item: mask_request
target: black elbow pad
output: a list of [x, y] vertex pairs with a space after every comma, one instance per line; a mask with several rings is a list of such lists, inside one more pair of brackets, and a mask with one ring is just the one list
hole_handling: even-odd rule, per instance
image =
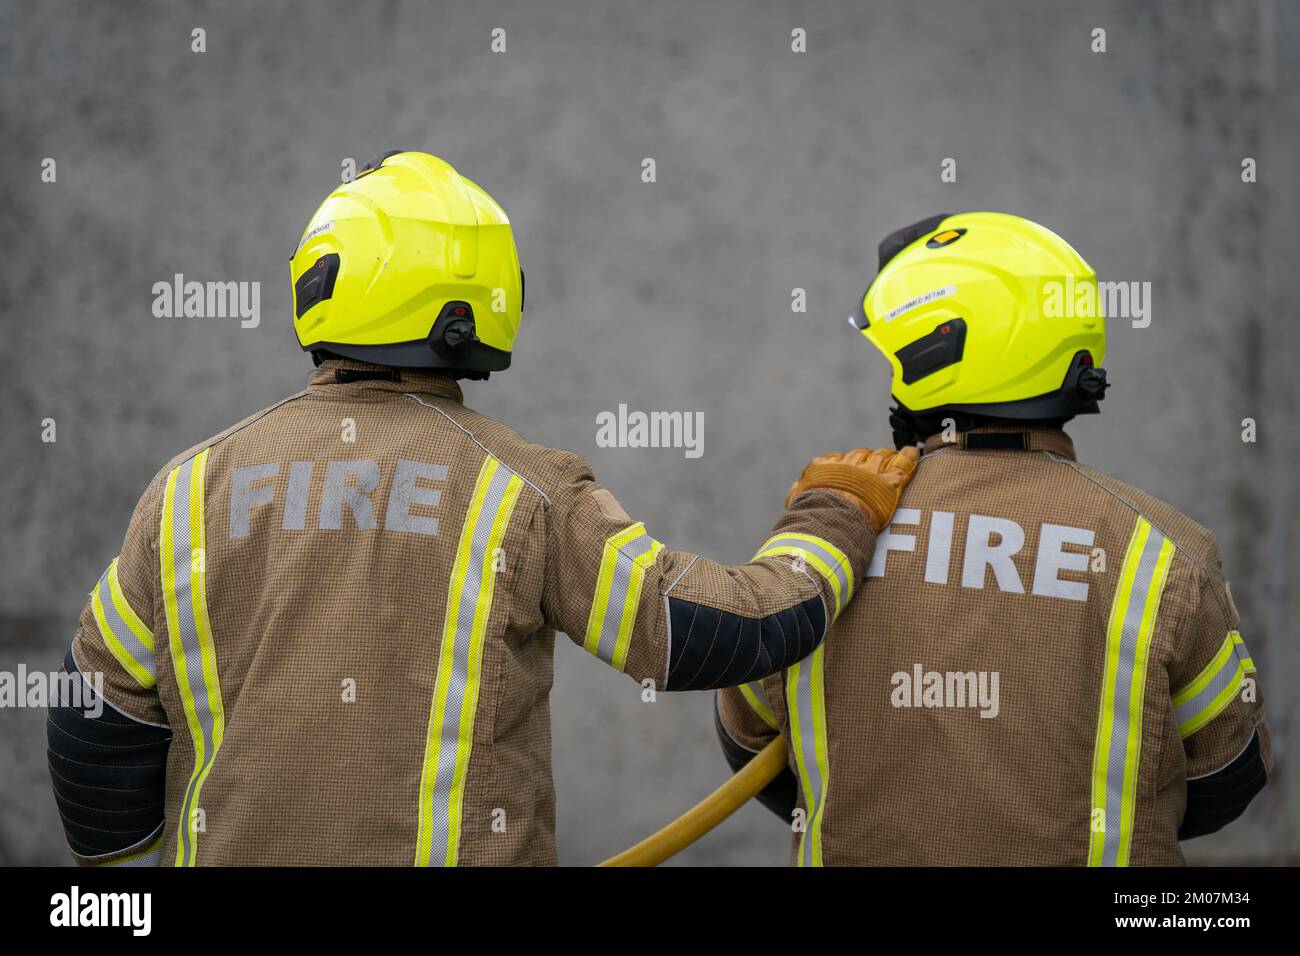
[[[756, 795], [757, 800], [789, 825], [797, 805], [797, 782], [788, 765], [765, 788]], [[726, 759], [733, 773], [739, 772], [757, 755], [735, 740], [725, 726], [715, 696], [715, 727]]]
[[827, 627], [825, 605], [819, 595], [764, 617], [748, 617], [714, 608], [704, 604], [671, 597], [667, 599], [670, 642], [669, 671], [665, 689], [669, 691], [712, 689], [742, 684], [784, 669], [806, 657], [821, 643]]
[[[99, 857], [134, 847], [155, 833], [164, 822], [165, 772], [171, 732], [166, 728], [136, 721], [96, 696], [69, 651], [63, 669], [84, 688], [82, 706], [73, 706], [72, 701], [51, 701], [47, 720], [48, 762], [56, 800], [70, 848], [80, 857]], [[97, 706], [101, 713], [92, 717]]]
[[1187, 801], [1185, 814], [1178, 833], [1178, 840], [1186, 840], [1216, 832], [1240, 816], [1266, 783], [1267, 773], [1260, 751], [1259, 736], [1256, 732], [1243, 752], [1228, 765], [1209, 775], [1187, 781]]

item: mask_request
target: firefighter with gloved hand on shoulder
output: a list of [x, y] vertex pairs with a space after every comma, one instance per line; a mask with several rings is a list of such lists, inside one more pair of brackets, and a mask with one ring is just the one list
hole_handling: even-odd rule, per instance
[[[815, 649], [865, 573], [875, 541], [915, 468], [916, 453], [855, 453], [812, 470], [752, 562], [734, 567], [666, 548], [597, 484], [579, 455], [524, 442], [511, 428], [465, 408], [457, 379], [483, 379], [508, 367], [523, 308], [524, 285], [509, 221], [492, 197], [435, 156], [401, 151], [385, 155], [328, 195], [291, 257], [296, 332], [318, 366], [305, 389], [175, 457], [155, 476], [137, 505], [122, 546], [92, 590], [64, 665], [70, 674], [101, 678], [105, 708], [53, 707], [48, 724], [50, 770], [68, 841], [78, 862], [151, 864], [546, 864], [556, 862], [548, 696], [556, 629], [618, 671], [668, 691], [713, 688], [757, 680], [795, 664]], [[355, 440], [340, 442], [343, 421]]]
[[849, 322], [888, 358], [894, 373], [894, 432], [899, 448], [924, 447], [923, 459], [850, 604], [823, 645], [794, 665], [718, 695], [717, 728], [734, 769], [781, 733], [789, 744], [789, 766], [759, 797], [796, 829], [791, 855], [797, 864], [1170, 865], [1184, 862], [1179, 842], [1217, 830], [1238, 817], [1265, 783], [1272, 764], [1260, 693], [1213, 534], [1156, 497], [1080, 463], [1062, 426], [1077, 414], [1096, 413], [1105, 392], [1105, 329], [1094, 271], [1066, 242], [1043, 226], [1003, 213], [936, 216], [891, 234], [879, 246], [879, 271]]

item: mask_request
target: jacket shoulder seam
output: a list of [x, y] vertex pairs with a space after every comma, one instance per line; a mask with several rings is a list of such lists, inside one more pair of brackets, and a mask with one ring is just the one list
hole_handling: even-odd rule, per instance
[[1175, 546], [1176, 556], [1181, 555], [1201, 573], [1207, 573], [1204, 565], [1185, 549], [1173, 535], [1167, 532], [1153, 519], [1127, 498], [1086, 472], [1077, 463], [1044, 450], [1040, 453], [1057, 463], [1066, 465], [1077, 474], [1120, 502], [1140, 518], [1146, 521]]
[[186, 453], [170, 460], [176, 464], [169, 463], [169, 467], [164, 467], [164, 473], [169, 473], [204, 451], [212, 448], [262, 419], [288, 403], [310, 395], [309, 391], [304, 390], [280, 400], [238, 423], [194, 446]]
[[513, 467], [478, 438], [471, 429], [441, 408], [423, 400], [417, 395], [413, 393], [403, 393], [406, 397], [427, 408], [441, 415], [456, 428], [463, 433], [478, 447], [486, 454], [519, 478], [539, 495], [549, 508], [551, 502], [550, 497], [536, 484], [518, 470]]

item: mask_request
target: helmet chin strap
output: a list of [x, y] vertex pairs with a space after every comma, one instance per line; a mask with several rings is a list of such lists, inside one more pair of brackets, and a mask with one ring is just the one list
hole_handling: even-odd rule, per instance
[[950, 421], [957, 432], [967, 431], [987, 422], [980, 416], [964, 412], [948, 410], [932, 413], [914, 413], [900, 403], [890, 409], [890, 422], [896, 449], [901, 450], [906, 447], [920, 444], [927, 438], [944, 430]]
[[931, 436], [951, 426], [958, 434], [981, 426], [1004, 425], [1011, 430], [1017, 427], [1046, 426], [1060, 427], [1074, 416], [1070, 415], [1054, 419], [1028, 419], [1020, 420], [978, 415], [973, 413], [951, 410], [919, 414], [912, 412], [900, 404], [890, 408], [890, 423], [896, 450], [919, 444]]
[[944, 430], [950, 421], [956, 432], [963, 432], [995, 420], [964, 412], [950, 410], [926, 414], [918, 414], [907, 409], [900, 403], [890, 410], [890, 422], [896, 449], [901, 450], [906, 447], [920, 444], [927, 438]]
[[896, 449], [901, 450], [906, 447], [918, 445], [922, 437], [917, 434], [916, 422], [910, 412], [909, 412], [900, 405], [891, 407], [889, 419]]

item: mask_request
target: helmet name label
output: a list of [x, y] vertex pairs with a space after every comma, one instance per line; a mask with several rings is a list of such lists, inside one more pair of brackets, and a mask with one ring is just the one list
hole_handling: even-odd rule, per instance
[[934, 290], [915, 297], [887, 312], [881, 317], [881, 321], [888, 322], [916, 308], [942, 298], [956, 294], [956, 289], [954, 285], [950, 285]]
[[304, 234], [295, 250], [295, 255], [301, 249], [304, 244], [313, 238], [328, 231], [332, 230], [334, 224], [333, 220], [328, 220], [310, 229]]

